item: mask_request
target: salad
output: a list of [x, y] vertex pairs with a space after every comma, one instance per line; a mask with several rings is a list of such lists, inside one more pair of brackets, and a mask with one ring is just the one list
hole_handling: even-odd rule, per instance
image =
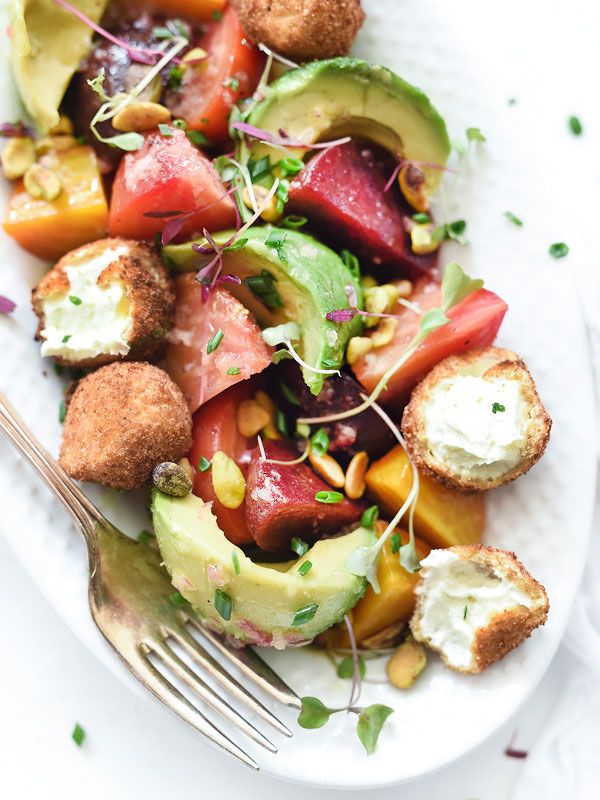
[[[542, 457], [552, 426], [527, 366], [518, 354], [493, 344], [509, 305], [443, 254], [444, 240], [464, 243], [466, 223], [433, 212], [439, 185], [486, 137], [471, 127], [460, 159], [453, 156], [445, 123], [426, 95], [391, 71], [348, 55], [364, 17], [359, 1], [143, 0], [135, 4], [104, 0], [12, 0], [10, 34], [12, 71], [24, 106], [24, 119], [3, 123], [2, 171], [14, 187], [2, 226], [24, 249], [49, 262], [49, 270], [31, 292], [41, 353], [66, 380], [60, 462], [71, 477], [122, 491], [149, 487], [153, 530], [140, 533], [142, 544], [159, 548], [173, 585], [172, 603], [190, 605], [205, 625], [238, 646], [327, 648], [341, 677], [353, 678], [348, 709], [357, 714], [359, 739], [371, 753], [391, 707], [357, 705], [367, 659], [385, 657], [388, 680], [402, 692], [413, 686], [433, 651], [453, 671], [481, 673], [523, 642], [548, 617], [548, 595], [513, 553], [484, 545], [486, 493], [523, 475]], [[320, 728], [335, 711], [316, 697], [304, 697], [299, 723]], [[15, 304], [2, 297], [0, 311], [10, 313]]]

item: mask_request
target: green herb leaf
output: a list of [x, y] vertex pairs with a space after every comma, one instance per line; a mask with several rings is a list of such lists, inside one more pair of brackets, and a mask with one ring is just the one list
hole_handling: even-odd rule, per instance
[[438, 226], [432, 231], [432, 239], [435, 241], [444, 241], [453, 240], [460, 244], [464, 244], [465, 242], [464, 234], [466, 230], [466, 220], [456, 220], [456, 221]]
[[72, 337], [73, 336], [69, 334], [64, 336], [63, 337], [61, 341], [63, 343], [67, 343]]
[[186, 130], [187, 128], [187, 123], [184, 119], [178, 118], [173, 120], [172, 121], [172, 125], [176, 128], [182, 130]]
[[172, 605], [176, 607], [180, 607], [186, 605], [188, 601], [183, 597], [179, 591], [177, 591], [171, 594], [170, 594], [168, 598]]
[[208, 341], [206, 350], [207, 354], [211, 354], [218, 348], [222, 341], [224, 337], [223, 331], [220, 327]]
[[450, 321], [441, 308], [436, 307], [428, 310], [421, 317], [419, 323], [420, 334], [423, 336], [444, 325]]
[[[337, 677], [344, 679], [352, 678], [354, 674], [354, 669], [353, 658], [350, 656], [346, 656], [339, 662], [337, 669]], [[364, 679], [366, 672], [366, 663], [363, 655], [358, 655], [358, 662], [360, 677]]]
[[287, 401], [291, 404], [296, 406], [300, 406], [300, 401], [297, 394], [289, 387], [284, 382], [280, 382], [280, 389], [283, 395]]
[[401, 542], [400, 533], [396, 532], [390, 538], [390, 547], [393, 554], [400, 552]]
[[275, 351], [272, 356], [272, 364], [278, 364], [283, 360], [292, 358], [291, 354], [286, 348]]
[[275, 195], [277, 202], [276, 206], [276, 210], [278, 214], [282, 214], [284, 210], [285, 205], [289, 199], [289, 181], [282, 179], [279, 183], [276, 190]]
[[383, 704], [374, 704], [361, 710], [358, 720], [357, 727], [357, 733], [368, 754], [372, 754], [375, 750], [380, 733], [385, 722], [389, 716], [393, 713], [393, 709]]
[[300, 558], [308, 552], [309, 546], [306, 542], [297, 537], [292, 537], [290, 544], [292, 551], [296, 553]]
[[291, 623], [293, 627], [298, 627], [313, 619], [319, 607], [317, 603], [311, 603], [296, 611], [293, 619]]
[[159, 39], [168, 39], [173, 38], [173, 33], [170, 29], [165, 26], [157, 26], [152, 29], [152, 34], [154, 38]]
[[144, 138], [140, 133], [134, 132], [129, 132], [102, 139], [103, 142], [115, 148], [121, 149], [125, 151], [136, 151], [140, 149], [144, 142]]
[[59, 409], [59, 416], [58, 414], [59, 423], [63, 423], [66, 417], [67, 410], [66, 403], [64, 400], [60, 402]]
[[203, 456], [201, 456], [198, 462], [197, 468], [199, 472], [205, 472], [209, 470], [211, 466], [211, 461]]
[[283, 302], [275, 286], [276, 278], [267, 269], [262, 269], [260, 275], [249, 276], [242, 281], [261, 301], [268, 309], [273, 310], [283, 306]]
[[492, 405], [492, 413], [496, 414], [498, 412], [505, 412], [506, 409], [504, 405], [500, 404], [501, 403], [494, 402]]
[[250, 158], [247, 163], [248, 172], [253, 183], [257, 183], [264, 177], [271, 175], [271, 170], [270, 161], [268, 156], [263, 156], [265, 157], [255, 160]]
[[307, 217], [296, 215], [288, 215], [282, 219], [280, 225], [283, 227], [291, 229], [299, 229], [305, 226], [308, 221]]
[[154, 537], [153, 533], [145, 529], [139, 533], [137, 537], [137, 541], [142, 544], [148, 543]]
[[232, 366], [227, 369], [227, 375], [233, 376], [238, 375], [239, 375], [241, 371], [239, 367], [235, 366]]
[[233, 92], [237, 93], [239, 90], [240, 83], [238, 78], [233, 77], [229, 77], [223, 81], [222, 85], [226, 88], [230, 88]]
[[173, 134], [171, 130], [169, 125], [164, 123], [159, 123], [157, 127], [162, 136], [167, 137], [167, 138], [172, 137]]
[[312, 568], [312, 562], [308, 560], [304, 562], [298, 568], [299, 575], [305, 576]]
[[72, 732], [71, 736], [73, 740], [78, 747], [81, 747], [85, 739], [86, 734], [82, 726], [78, 723], [76, 723]]
[[284, 251], [284, 243], [287, 235], [283, 230], [272, 229], [264, 243], [268, 247], [275, 250], [280, 261], [287, 264], [287, 258]]
[[561, 242], [552, 244], [549, 249], [549, 253], [553, 258], [557, 259], [565, 257], [569, 252], [569, 248], [567, 244]]
[[431, 220], [430, 216], [426, 213], [422, 212], [419, 212], [412, 215], [412, 220], [418, 224], [428, 224]]
[[321, 427], [314, 433], [310, 439], [311, 448], [313, 453], [318, 456], [326, 454], [330, 445], [330, 440], [325, 428]]
[[282, 177], [293, 177], [299, 173], [303, 169], [304, 165], [303, 161], [301, 159], [290, 157], [283, 157], [277, 164], [281, 172]]
[[469, 295], [483, 286], [484, 282], [480, 279], [471, 279], [456, 262], [451, 262], [445, 268], [442, 281], [442, 301], [441, 308], [443, 312], [446, 312]]
[[522, 220], [516, 216], [516, 215], [509, 211], [505, 211], [507, 212], [504, 212], [504, 216], [511, 222], [517, 226], [521, 227], [523, 224]]
[[480, 129], [475, 127], [471, 127], [466, 129], [466, 134], [468, 142], [486, 142], [486, 137], [482, 133]]
[[367, 529], [372, 530], [376, 521], [379, 516], [379, 510], [377, 505], [373, 505], [365, 510], [361, 518], [361, 526]]
[[230, 252], [239, 250], [243, 248], [248, 242], [248, 238], [243, 237], [236, 240], [230, 245], [224, 248], [223, 247], [224, 252]]
[[320, 491], [315, 494], [315, 500], [322, 503], [327, 504], [335, 504], [340, 503], [344, 500], [344, 496], [341, 492], [333, 491]]
[[463, 620], [467, 620], [466, 619], [468, 612], [468, 607], [469, 606], [465, 605], [463, 613]]
[[82, 300], [78, 297], [73, 295], [69, 295], [69, 300], [73, 305], [77, 305], [77, 306], [82, 304]]
[[218, 587], [215, 591], [214, 602], [215, 608], [221, 617], [226, 621], [230, 621], [232, 610], [232, 601], [229, 595], [223, 590]]
[[583, 127], [580, 119], [576, 116], [570, 116], [568, 120], [568, 124], [571, 131], [574, 135], [579, 136], [583, 133]]
[[104, 90], [104, 83], [106, 76], [106, 72], [103, 66], [99, 71], [95, 78], [91, 79], [87, 79], [87, 83], [103, 102], [107, 102], [110, 98], [106, 94]]
[[305, 423], [297, 423], [296, 428], [296, 435], [305, 439], [310, 436], [310, 426]]
[[196, 146], [209, 146], [210, 142], [208, 138], [200, 131], [194, 130], [186, 130], [186, 135], [191, 142]]
[[316, 697], [305, 696], [301, 698], [301, 709], [298, 719], [298, 724], [305, 729], [314, 729], [319, 728], [325, 725], [331, 715], [335, 710], [327, 707]]
[[289, 430], [286, 416], [285, 416], [284, 412], [279, 409], [276, 409], [276, 427], [278, 431], [282, 436], [287, 437], [289, 434]]
[[231, 162], [230, 158], [224, 155], [217, 157], [213, 163], [219, 174], [223, 182], [226, 183], [230, 182], [235, 178], [239, 171], [237, 166]]
[[360, 277], [360, 264], [358, 259], [356, 256], [346, 249], [343, 249], [339, 254], [341, 259], [345, 265], [349, 270], [354, 277]]
[[183, 68], [179, 66], [174, 66], [169, 69], [167, 80], [167, 84], [168, 88], [174, 91], [177, 91], [181, 88], [183, 80], [184, 72]]
[[240, 574], [240, 565], [238, 556], [236, 551], [234, 550], [231, 555], [233, 564], [234, 572], [235, 576]]

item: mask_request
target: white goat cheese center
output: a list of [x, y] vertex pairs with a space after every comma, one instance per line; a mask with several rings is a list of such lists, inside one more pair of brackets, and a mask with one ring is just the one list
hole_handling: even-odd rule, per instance
[[423, 406], [426, 438], [432, 453], [437, 459], [448, 463], [458, 470], [499, 463], [513, 464], [519, 461], [524, 443], [527, 420], [526, 404], [521, 396], [520, 384], [517, 380], [500, 378], [487, 379], [471, 376], [458, 376], [439, 381]]
[[450, 664], [459, 668], [469, 667], [472, 659], [471, 647], [477, 630], [489, 624], [492, 616], [519, 605], [531, 608], [532, 600], [506, 577], [475, 562], [459, 558], [456, 554], [447, 550], [432, 550], [421, 563], [424, 582], [419, 592], [421, 613], [420, 628], [422, 635], [437, 649], [443, 652]]
[[[41, 333], [43, 340], [41, 351], [42, 356], [59, 356], [79, 359], [92, 358], [100, 354], [125, 355], [129, 352], [128, 339], [132, 324], [129, 304], [123, 285], [118, 280], [103, 287], [98, 286], [98, 277], [107, 267], [128, 253], [129, 247], [121, 246], [109, 248], [89, 260], [64, 268], [71, 287], [67, 293], [47, 298], [43, 301], [44, 327]], [[75, 305], [69, 297], [78, 298], [81, 302]]]

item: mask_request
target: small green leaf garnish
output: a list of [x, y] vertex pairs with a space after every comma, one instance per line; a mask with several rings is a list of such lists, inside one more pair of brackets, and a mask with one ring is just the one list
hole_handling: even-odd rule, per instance
[[276, 427], [278, 431], [282, 436], [287, 437], [289, 434], [289, 429], [287, 419], [283, 411], [276, 409]]
[[460, 265], [455, 262], [451, 262], [445, 268], [442, 281], [442, 299], [441, 308], [443, 312], [446, 312], [470, 294], [482, 287], [484, 282], [480, 279], [472, 279], [464, 273]]
[[223, 81], [222, 85], [226, 88], [230, 88], [233, 92], [237, 93], [239, 90], [240, 83], [238, 78], [233, 77], [229, 77]]
[[232, 561], [235, 575], [239, 575], [240, 573], [240, 568], [239, 559], [236, 551], [232, 551], [231, 558], [232, 556]]
[[279, 183], [276, 190], [275, 195], [277, 201], [276, 206], [277, 214], [282, 214], [284, 210], [285, 206], [289, 199], [289, 182], [283, 178]]
[[308, 729], [314, 729], [319, 728], [326, 724], [334, 710], [325, 706], [318, 698], [307, 696], [301, 698], [301, 710], [298, 719], [298, 724], [302, 727]]
[[304, 227], [308, 221], [307, 217], [296, 215], [288, 215], [281, 220], [281, 226], [285, 228], [294, 229], [298, 229]]
[[145, 529], [144, 529], [137, 535], [137, 541], [142, 544], [148, 543], [154, 537], [153, 533]]
[[102, 139], [101, 141], [115, 148], [130, 152], [139, 150], [144, 142], [144, 137], [140, 134], [136, 132], [128, 132]]
[[69, 295], [69, 300], [73, 305], [77, 305], [77, 306], [82, 304], [82, 300], [78, 297], [73, 295]]
[[[354, 666], [352, 656], [346, 656], [339, 662], [337, 669], [337, 675], [339, 678], [346, 679], [352, 678], [354, 674]], [[366, 674], [366, 663], [363, 655], [359, 654], [358, 659], [359, 673], [361, 678], [364, 679]]]
[[379, 516], [379, 509], [377, 505], [373, 505], [365, 510], [361, 518], [361, 526], [367, 529], [373, 529], [374, 524]]
[[324, 455], [328, 450], [330, 444], [330, 440], [325, 428], [321, 427], [314, 433], [310, 439], [311, 448], [313, 453], [318, 456]]
[[334, 491], [320, 491], [315, 494], [315, 500], [322, 503], [327, 504], [336, 504], [342, 502], [345, 496], [340, 492]]
[[569, 117], [568, 122], [569, 127], [571, 132], [576, 136], [580, 136], [583, 131], [583, 127], [581, 122], [578, 117], [573, 115]]
[[280, 388], [283, 395], [287, 401], [291, 404], [296, 406], [300, 406], [300, 401], [297, 394], [289, 387], [284, 382], [280, 382]]
[[308, 552], [309, 546], [307, 543], [297, 537], [292, 537], [290, 544], [291, 549], [300, 557], [304, 556]]
[[480, 129], [475, 127], [471, 127], [466, 129], [466, 134], [468, 142], [486, 142], [486, 137], [482, 133]]
[[422, 212], [419, 212], [412, 215], [412, 220], [418, 224], [428, 224], [431, 220], [430, 216], [426, 213]]
[[360, 264], [358, 259], [356, 256], [346, 249], [343, 249], [339, 254], [342, 261], [349, 270], [354, 277], [360, 277]]
[[297, 423], [296, 428], [296, 435], [303, 438], [309, 438], [310, 434], [310, 426], [305, 423]]
[[196, 146], [209, 146], [210, 142], [208, 138], [200, 131], [194, 130], [186, 130], [186, 135], [191, 142]]
[[311, 603], [296, 611], [293, 619], [291, 623], [293, 627], [298, 627], [313, 619], [318, 609], [318, 604]]
[[463, 613], [463, 620], [467, 620], [466, 619], [468, 612], [468, 607], [469, 606], [465, 605]]
[[284, 251], [284, 245], [287, 234], [281, 230], [272, 229], [264, 243], [268, 247], [275, 250], [280, 261], [287, 264], [287, 258]]
[[64, 336], [63, 337], [61, 341], [63, 343], [67, 343], [72, 337], [72, 335], [68, 334]]
[[569, 252], [569, 248], [567, 244], [560, 242], [551, 245], [549, 249], [549, 253], [553, 258], [557, 259], [565, 257]]
[[169, 125], [164, 123], [159, 123], [157, 127], [162, 136], [167, 137], [167, 138], [172, 137], [173, 134], [171, 130]]
[[393, 554], [400, 552], [401, 542], [400, 533], [396, 532], [390, 538], [390, 547]]
[[152, 35], [157, 39], [166, 39], [173, 38], [173, 33], [168, 27], [164, 26], [155, 26], [152, 30]]
[[187, 128], [187, 123], [184, 119], [178, 118], [173, 120], [172, 121], [171, 125], [176, 128], [182, 130], [186, 130]]
[[498, 412], [505, 412], [506, 409], [504, 405], [500, 404], [501, 403], [494, 402], [492, 405], [492, 413], [496, 414]]
[[281, 171], [281, 177], [283, 178], [296, 176], [304, 167], [304, 163], [301, 159], [290, 157], [280, 159], [277, 165]]
[[275, 286], [276, 279], [269, 270], [263, 269], [260, 275], [256, 275], [245, 278], [243, 282], [250, 290], [269, 310], [274, 310], [283, 306], [283, 302]]
[[99, 71], [97, 75], [92, 79], [87, 79], [87, 83], [91, 88], [99, 97], [103, 102], [107, 102], [109, 99], [104, 90], [104, 83], [106, 76], [106, 72], [103, 66]]
[[67, 409], [65, 401], [64, 400], [60, 402], [59, 409], [59, 413], [58, 415], [59, 423], [63, 423], [66, 417]]
[[312, 568], [312, 562], [308, 560], [304, 562], [298, 568], [299, 575], [305, 576]]
[[239, 375], [241, 371], [239, 367], [235, 366], [232, 366], [227, 369], [227, 375], [233, 376], [238, 375]]
[[197, 469], [200, 472], [205, 472], [209, 470], [211, 466], [211, 461], [203, 456], [201, 456], [198, 462]]
[[76, 723], [72, 732], [71, 737], [77, 746], [81, 747], [84, 741], [86, 735], [84, 730], [82, 726], [78, 723]]
[[224, 337], [223, 331], [220, 327], [215, 333], [209, 340], [207, 344], [206, 353], [209, 354], [213, 353], [220, 345]]
[[168, 73], [167, 84], [168, 88], [174, 91], [178, 91], [181, 88], [183, 80], [184, 72], [183, 68], [179, 66], [174, 66], [170, 68]]
[[285, 349], [280, 349], [274, 352], [272, 356], [272, 363], [277, 364], [286, 359], [291, 359], [292, 357], [288, 350], [284, 348]]
[[464, 234], [466, 230], [466, 220], [457, 220], [450, 223], [446, 223], [435, 228], [432, 233], [432, 239], [435, 241], [444, 241], [453, 240], [460, 244], [464, 244], [465, 242]]
[[270, 161], [268, 155], [256, 160], [250, 158], [246, 164], [252, 183], [258, 183], [263, 178], [271, 174]]
[[524, 225], [523, 224], [522, 220], [513, 213], [509, 211], [505, 211], [507, 212], [504, 212], [504, 216], [511, 222], [515, 225], [520, 227]]
[[183, 597], [179, 591], [177, 591], [171, 594], [170, 594], [168, 598], [171, 604], [176, 607], [180, 607], [186, 605], [188, 601]]
[[369, 755], [374, 752], [383, 725], [389, 716], [393, 713], [393, 709], [383, 704], [374, 704], [363, 709], [359, 716], [357, 726], [357, 733], [359, 738]]
[[421, 317], [419, 323], [419, 332], [423, 336], [444, 325], [449, 322], [449, 320], [441, 308], [436, 307], [428, 310]]
[[232, 610], [232, 601], [229, 595], [223, 590], [218, 587], [215, 591], [214, 602], [215, 608], [221, 617], [226, 621], [230, 621]]
[[233, 252], [242, 249], [248, 242], [248, 238], [241, 237], [233, 242], [232, 244], [225, 247], [223, 249], [224, 252]]

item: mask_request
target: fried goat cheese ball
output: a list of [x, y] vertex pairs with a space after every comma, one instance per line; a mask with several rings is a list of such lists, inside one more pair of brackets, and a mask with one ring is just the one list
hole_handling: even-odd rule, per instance
[[458, 671], [472, 673], [481, 672], [500, 659], [530, 636], [535, 628], [545, 623], [550, 608], [544, 587], [531, 576], [512, 552], [476, 544], [433, 550], [421, 563], [418, 583], [415, 590], [416, 604], [410, 625], [414, 638], [439, 653], [447, 666]]
[[135, 489], [147, 483], [155, 466], [166, 461], [177, 461], [188, 453], [192, 443], [192, 418], [182, 393], [165, 371], [145, 362], [122, 362], [105, 366], [80, 380], [68, 404], [59, 459], [60, 464], [71, 477], [119, 489]]
[[41, 355], [54, 357], [61, 365], [80, 368], [91, 368], [119, 360], [147, 360], [158, 354], [164, 345], [164, 337], [170, 326], [174, 300], [173, 284], [154, 247], [145, 243], [116, 238], [100, 240], [81, 247], [65, 255], [44, 277], [32, 292], [32, 303], [39, 320], [36, 338], [42, 342]]
[[535, 383], [525, 364], [515, 352], [495, 347], [448, 357], [440, 362], [415, 389], [403, 414], [402, 429], [410, 457], [420, 471], [424, 471], [451, 489], [468, 492], [483, 491], [508, 483], [529, 470], [542, 456], [550, 436], [551, 421], [539, 397]]
[[263, 43], [278, 53], [299, 62], [324, 59], [348, 54], [365, 17], [360, 0], [232, 0], [232, 4], [239, 15], [244, 30], [255, 43]]

